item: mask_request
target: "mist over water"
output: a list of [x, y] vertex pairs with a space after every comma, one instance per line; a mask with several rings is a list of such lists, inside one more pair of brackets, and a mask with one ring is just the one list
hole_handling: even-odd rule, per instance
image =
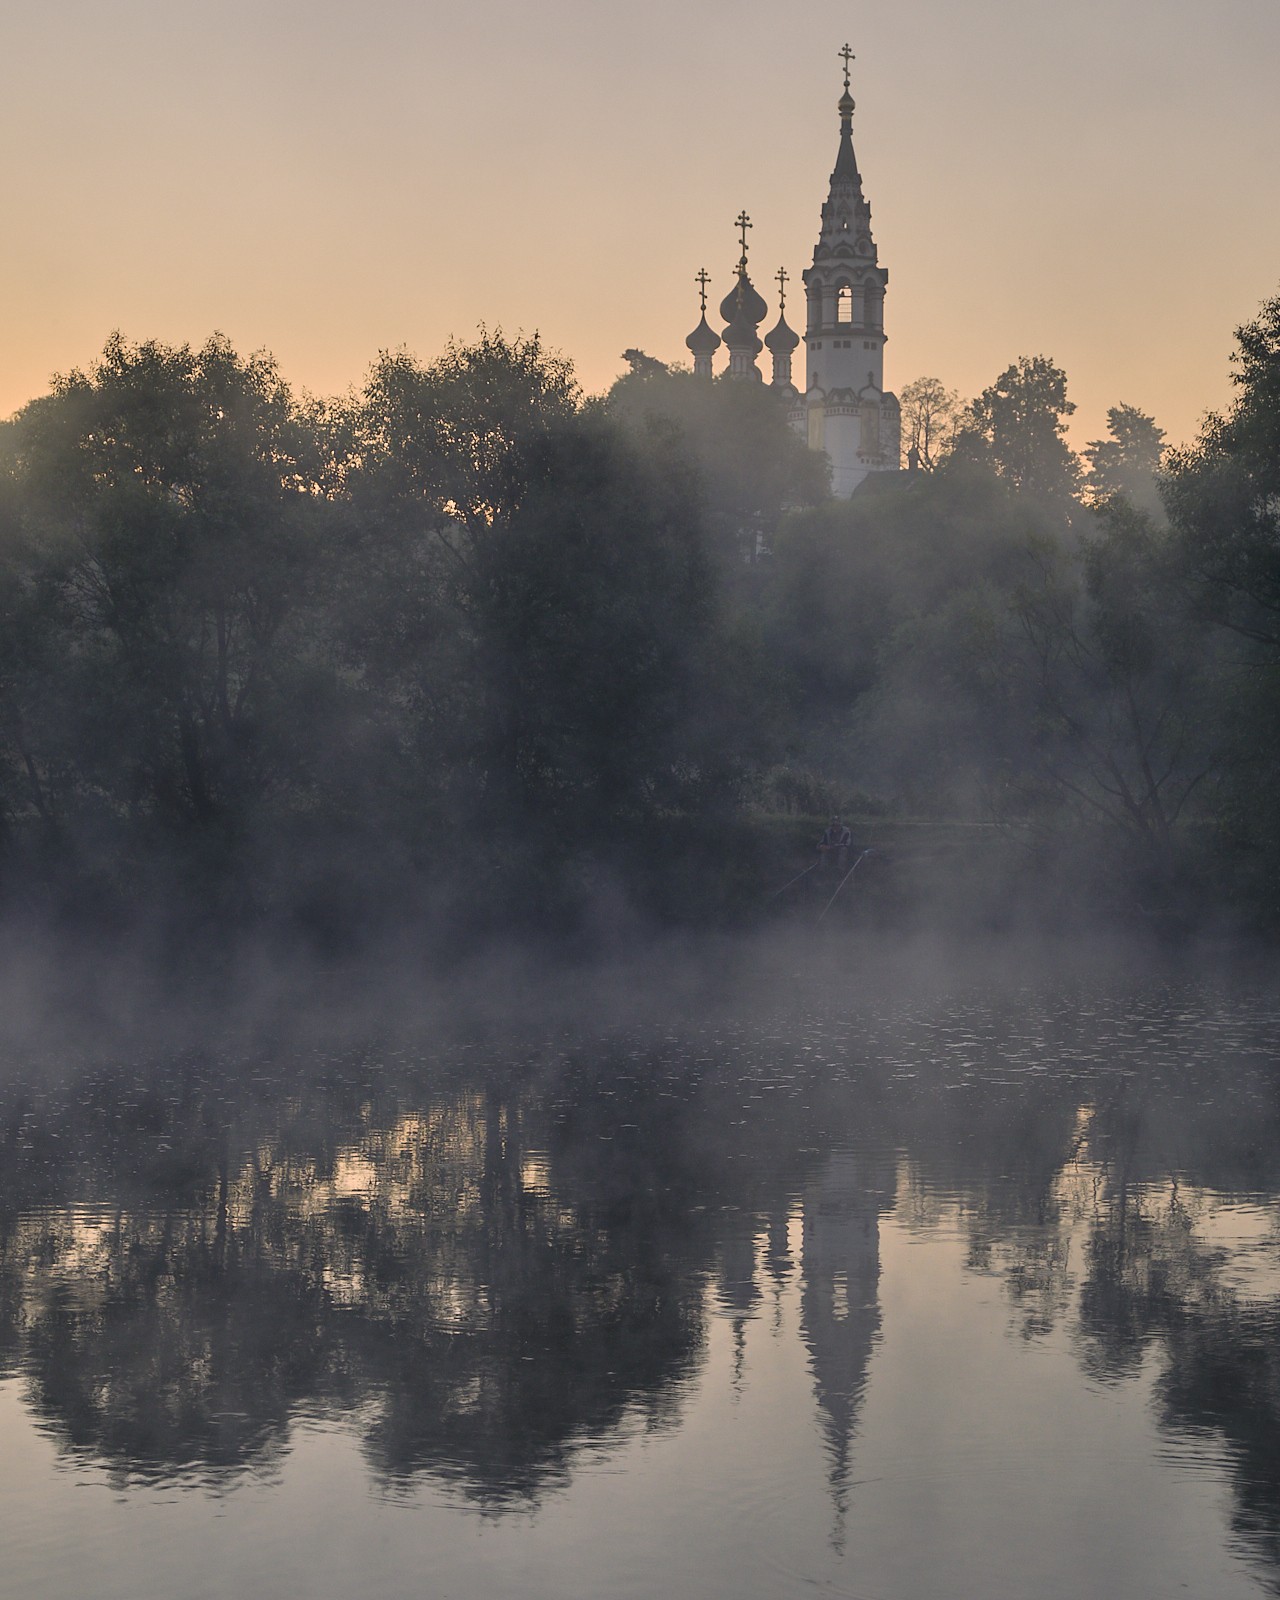
[[571, 965], [508, 952], [439, 983], [401, 969], [241, 968], [240, 996], [189, 1010], [117, 991], [109, 958], [84, 1014], [8, 1010], [0, 1102], [0, 1476], [6, 1594], [198, 1595], [250, 1585], [265, 1595], [401, 1594], [430, 1574], [438, 1592], [476, 1594], [903, 1595], [1254, 1594], [1280, 1588], [1277, 1313], [1280, 1308], [1280, 1104], [1274, 1077], [1280, 998], [1265, 967], [1106, 945], [891, 943], [824, 929], [678, 941]]

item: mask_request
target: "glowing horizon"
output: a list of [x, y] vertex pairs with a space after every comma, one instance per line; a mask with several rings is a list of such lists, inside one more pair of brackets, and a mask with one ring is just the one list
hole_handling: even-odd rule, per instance
[[971, 397], [1021, 354], [1047, 354], [1068, 372], [1076, 446], [1102, 433], [1107, 406], [1128, 402], [1154, 415], [1174, 443], [1192, 437], [1203, 412], [1228, 403], [1233, 330], [1280, 288], [1280, 208], [1274, 201], [1280, 118], [1271, 78], [1280, 50], [1280, 14], [1270, 0], [1227, 0], [1209, 37], [1184, 1], [1133, 0], [1035, 16], [1005, 0], [957, 15], [938, 0], [857, 21], [829, 0], [785, 30], [760, 0], [690, 9], [660, 0], [642, 15], [603, 16], [583, 0], [550, 0], [534, 14], [503, 1], [487, 14], [424, 13], [404, 0], [376, 0], [357, 17], [324, 0], [317, 4], [135, 0], [109, 18], [86, 0], [71, 0], [55, 14], [30, 12], [11, 21], [2, 118], [10, 159], [0, 183], [12, 244], [0, 267], [0, 416], [46, 391], [51, 373], [91, 364], [110, 333], [197, 345], [218, 329], [243, 352], [266, 347], [296, 388], [329, 395], [359, 384], [379, 350], [406, 347], [425, 360], [482, 324], [533, 332], [570, 357], [588, 393], [608, 387], [630, 346], [676, 362], [699, 315], [695, 272], [706, 265], [714, 308], [737, 260], [736, 212], [752, 213], [752, 277], [773, 304], [773, 273], [786, 265], [795, 310], [836, 148], [839, 47], [852, 35], [855, 140], [882, 262], [888, 269], [886, 382], [893, 390], [926, 373]]

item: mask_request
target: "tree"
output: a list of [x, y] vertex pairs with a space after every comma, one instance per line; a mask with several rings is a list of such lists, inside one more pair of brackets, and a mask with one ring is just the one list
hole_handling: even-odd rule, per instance
[[948, 389], [935, 377], [923, 377], [906, 384], [900, 392], [900, 400], [904, 442], [909, 450], [913, 448], [918, 452], [919, 464], [926, 471], [933, 469], [948, 451], [960, 422], [961, 413], [958, 392]]
[[1186, 557], [1203, 584], [1217, 621], [1264, 647], [1269, 660], [1280, 661], [1280, 294], [1265, 304], [1256, 319], [1238, 329], [1232, 380], [1238, 395], [1229, 412], [1208, 416], [1196, 445], [1171, 453], [1164, 493], [1169, 514], [1181, 536]]
[[1045, 356], [1022, 357], [1008, 367], [971, 405], [960, 429], [965, 447], [987, 458], [998, 473], [1021, 490], [1051, 502], [1065, 502], [1074, 495], [1080, 475], [1080, 464], [1066, 442], [1066, 420], [1075, 410], [1074, 403], [1067, 399], [1066, 374]]
[[539, 440], [577, 413], [581, 395], [569, 360], [545, 348], [537, 334], [513, 338], [482, 328], [471, 346], [450, 342], [443, 356], [424, 368], [405, 352], [383, 355], [371, 372], [360, 412], [360, 451], [376, 464], [383, 484], [395, 478], [400, 493], [413, 496], [427, 517], [435, 519], [437, 537], [444, 532], [441, 516], [462, 521], [472, 537], [482, 539], [486, 528], [516, 509], [528, 483], [528, 453]]
[[1195, 445], [1171, 454], [1161, 489], [1185, 565], [1195, 585], [1204, 615], [1233, 636], [1232, 668], [1223, 678], [1222, 716], [1231, 751], [1218, 819], [1227, 865], [1237, 874], [1235, 891], [1273, 925], [1280, 920], [1280, 818], [1274, 801], [1280, 778], [1280, 295], [1265, 303], [1256, 318], [1237, 330], [1238, 348], [1233, 358], [1236, 401], [1226, 413], [1209, 416]]
[[644, 378], [665, 375], [677, 370], [637, 348], [632, 347], [622, 353], [622, 359], [626, 361], [630, 370], [629, 375]]
[[706, 663], [714, 659], [713, 585], [694, 474], [667, 433], [637, 437], [601, 405], [580, 409], [570, 367], [534, 341], [484, 334], [476, 348], [452, 347], [443, 360], [424, 367], [401, 355], [381, 361], [360, 404], [358, 468], [349, 483], [354, 515], [380, 578], [351, 655], [403, 712], [401, 739], [413, 771], [453, 838], [482, 842], [482, 868], [499, 867], [512, 894], [540, 880], [545, 904], [555, 899], [547, 884], [574, 855], [617, 857], [656, 816], [701, 804], [721, 780], [715, 738], [701, 743], [694, 730], [714, 728]]
[[51, 394], [25, 408], [12, 427], [11, 471], [26, 576], [16, 591], [44, 643], [28, 638], [28, 663], [56, 656], [57, 672], [30, 677], [15, 698], [12, 675], [4, 723], [19, 751], [37, 811], [55, 804], [49, 784], [77, 785], [82, 798], [126, 814], [206, 831], [234, 829], [286, 771], [293, 737], [290, 695], [305, 635], [289, 633], [314, 574], [321, 501], [316, 444], [269, 356], [242, 358], [219, 336], [197, 351], [150, 342], [131, 347], [116, 335], [94, 368], [57, 379]]
[[1124, 495], [1138, 510], [1157, 515], [1162, 510], [1156, 480], [1162, 464], [1165, 434], [1150, 416], [1130, 405], [1109, 408], [1107, 415], [1108, 438], [1089, 442], [1082, 453], [1089, 465], [1083, 483], [1085, 497], [1089, 504], [1099, 507], [1114, 495]]
[[1080, 546], [1029, 528], [1018, 542], [1017, 563], [958, 586], [938, 604], [904, 621], [882, 649], [880, 675], [865, 705], [864, 735], [885, 761], [900, 793], [950, 814], [973, 814], [1008, 823], [1062, 864], [1064, 883], [1110, 899], [1126, 886], [1143, 905], [1178, 903], [1198, 859], [1197, 837], [1187, 823], [1204, 815], [1199, 799], [1222, 770], [1223, 743], [1215, 652], [1184, 591], [1177, 553], [1166, 532], [1121, 500], [1109, 504], [1097, 535]]

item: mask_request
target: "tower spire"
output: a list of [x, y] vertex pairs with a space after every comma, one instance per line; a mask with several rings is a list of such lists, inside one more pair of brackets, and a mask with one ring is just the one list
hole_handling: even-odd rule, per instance
[[855, 109], [855, 102], [850, 90], [851, 74], [851, 62], [856, 58], [847, 42], [837, 56], [843, 61], [844, 81], [844, 90], [838, 102], [840, 117], [840, 143], [832, 180], [845, 180], [861, 183], [852, 142], [852, 116]]

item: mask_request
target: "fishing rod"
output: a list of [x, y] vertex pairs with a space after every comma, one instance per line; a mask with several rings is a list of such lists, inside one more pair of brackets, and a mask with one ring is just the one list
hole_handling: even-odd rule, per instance
[[841, 881], [817, 920], [821, 922], [845, 885], [855, 872], [857, 867], [866, 856], [871, 853], [870, 848], [861, 852]]
[[804, 869], [780, 888], [768, 896], [769, 899], [775, 898], [782, 894], [787, 889], [799, 881], [820, 864], [820, 858]]

